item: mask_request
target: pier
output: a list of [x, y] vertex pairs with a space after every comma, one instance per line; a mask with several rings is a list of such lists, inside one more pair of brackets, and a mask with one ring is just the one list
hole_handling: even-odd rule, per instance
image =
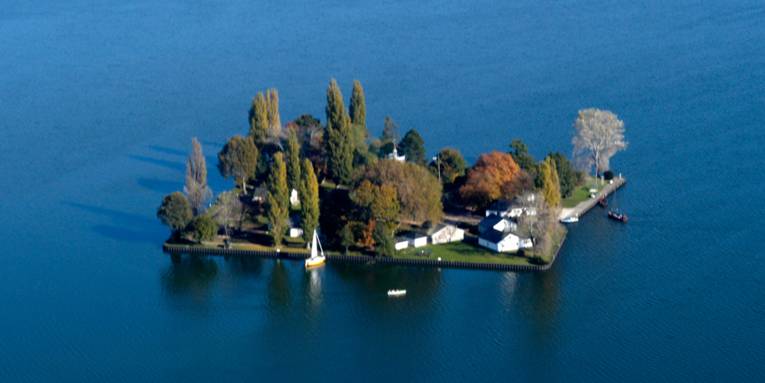
[[572, 217], [581, 217], [596, 205], [601, 198], [606, 198], [620, 188], [626, 183], [626, 179], [620, 175], [619, 177], [614, 178], [592, 198], [588, 198], [587, 200], [583, 201], [571, 208], [563, 208], [560, 213], [559, 218], [560, 220]]

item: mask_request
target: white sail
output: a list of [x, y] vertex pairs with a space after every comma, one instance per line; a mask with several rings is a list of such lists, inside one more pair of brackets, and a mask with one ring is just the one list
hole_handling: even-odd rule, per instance
[[311, 258], [316, 258], [318, 255], [317, 247], [318, 237], [316, 231], [314, 230], [312, 238], [311, 251]]
[[311, 246], [311, 254], [309, 258], [305, 260], [305, 265], [308, 269], [308, 267], [313, 267], [322, 265], [325, 261], [325, 259], [318, 236], [316, 230], [314, 230], [313, 235]]

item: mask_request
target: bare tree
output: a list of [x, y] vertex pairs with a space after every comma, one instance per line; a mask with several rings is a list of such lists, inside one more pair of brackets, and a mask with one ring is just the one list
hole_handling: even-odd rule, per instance
[[215, 204], [212, 209], [212, 215], [219, 224], [223, 226], [226, 236], [229, 237], [229, 228], [234, 227], [239, 221], [240, 223], [243, 215], [244, 208], [239, 196], [235, 191], [227, 191], [219, 194]]
[[588, 170], [594, 167], [596, 177], [603, 171], [608, 170], [610, 158], [619, 151], [626, 149], [627, 143], [624, 138], [624, 124], [613, 112], [592, 108], [580, 110], [574, 125], [576, 133], [572, 141], [574, 148], [574, 158]]
[[557, 222], [559, 208], [548, 206], [543, 195], [538, 193], [526, 193], [521, 195], [516, 198], [517, 203], [522, 207], [523, 212], [518, 218], [518, 223], [519, 233], [532, 239], [535, 248], [540, 249], [544, 249], [551, 244], [551, 234]]
[[201, 145], [196, 138], [192, 138], [192, 151], [187, 159], [184, 191], [186, 194], [195, 216], [203, 212], [206, 204], [212, 196], [212, 191], [207, 184], [207, 177], [206, 162], [202, 150]]

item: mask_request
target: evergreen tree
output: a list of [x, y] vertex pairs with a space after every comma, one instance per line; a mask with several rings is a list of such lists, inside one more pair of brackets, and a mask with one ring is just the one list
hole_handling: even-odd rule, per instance
[[219, 226], [212, 217], [207, 214], [203, 214], [196, 217], [191, 221], [191, 231], [198, 242], [206, 241], [210, 241], [214, 239], [217, 234]]
[[267, 105], [268, 131], [268, 135], [269, 139], [274, 140], [278, 139], [281, 133], [281, 123], [279, 109], [279, 98], [277, 90], [272, 88], [266, 91]]
[[560, 185], [554, 160], [549, 157], [543, 161], [540, 166], [540, 171], [543, 187], [542, 194], [548, 206], [552, 208], [558, 207], [561, 202]]
[[357, 152], [362, 155], [366, 152], [366, 141], [368, 137], [368, 134], [366, 122], [366, 109], [364, 91], [359, 80], [354, 80], [352, 94], [349, 107], [349, 112], [351, 120], [353, 126], [355, 147]]
[[300, 189], [301, 211], [301, 220], [304, 240], [309, 241], [312, 237], [312, 233], [318, 226], [320, 210], [319, 205], [319, 193], [317, 177], [314, 172], [313, 166], [310, 160], [306, 159], [303, 162], [302, 177], [302, 181]]
[[238, 183], [239, 182], [243, 192], [247, 193], [247, 180], [254, 177], [257, 169], [259, 154], [258, 148], [253, 141], [252, 137], [234, 136], [225, 144], [218, 156], [218, 169], [224, 178], [234, 177]]
[[392, 256], [395, 251], [393, 233], [385, 227], [387, 226], [379, 224], [375, 226], [373, 233], [373, 237], [375, 244], [375, 250], [377, 255], [384, 256]]
[[527, 145], [521, 139], [514, 139], [510, 145], [511, 150], [510, 154], [521, 169], [525, 170], [534, 181], [536, 186], [542, 188], [542, 181], [540, 173], [539, 166], [533, 156], [529, 153]]
[[447, 185], [453, 183], [457, 178], [465, 175], [467, 165], [459, 150], [452, 148], [443, 148], [437, 155], [436, 159], [429, 164], [431, 171], [435, 174], [440, 177], [442, 184]]
[[190, 205], [183, 193], [178, 192], [174, 192], [162, 198], [164, 199], [157, 211], [157, 216], [162, 223], [170, 227], [175, 237], [187, 226], [193, 217], [193, 213]]
[[390, 143], [394, 144], [398, 142], [398, 126], [395, 122], [390, 116], [386, 116], [384, 120], [384, 125], [382, 134], [381, 139], [382, 144]]
[[280, 246], [282, 242], [287, 227], [289, 215], [289, 193], [287, 183], [286, 167], [282, 152], [278, 152], [274, 155], [270, 175], [269, 173], [267, 202], [266, 209], [272, 237], [275, 246]]
[[352, 130], [349, 116], [345, 110], [342, 94], [338, 86], [336, 81], [332, 78], [327, 91], [327, 104], [326, 108], [327, 124], [325, 139], [328, 171], [331, 178], [340, 183], [347, 183], [351, 180], [353, 162], [354, 146]]
[[262, 92], [258, 92], [256, 96], [253, 100], [253, 104], [250, 111], [250, 130], [249, 134], [254, 140], [255, 144], [261, 144], [267, 142], [269, 137], [269, 129], [270, 125], [269, 118], [269, 107], [266, 98]]
[[288, 185], [290, 189], [300, 190], [301, 175], [300, 146], [296, 131], [293, 127], [289, 131], [287, 147], [287, 171]]
[[583, 180], [584, 174], [574, 168], [574, 166], [562, 153], [556, 152], [548, 155], [554, 160], [560, 181], [561, 197], [568, 197]]
[[414, 129], [410, 129], [404, 136], [399, 144], [398, 149], [399, 154], [402, 154], [406, 156], [406, 161], [422, 165], [425, 165], [425, 152], [424, 141], [417, 131]]

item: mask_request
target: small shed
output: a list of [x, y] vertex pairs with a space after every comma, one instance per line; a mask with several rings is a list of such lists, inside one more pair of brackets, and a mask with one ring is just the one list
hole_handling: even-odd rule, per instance
[[394, 247], [396, 251], [402, 250], [408, 248], [409, 244], [409, 240], [408, 238], [396, 237]]
[[431, 243], [435, 245], [440, 244], [463, 241], [464, 237], [464, 230], [459, 228], [452, 224], [439, 224], [430, 230]]

